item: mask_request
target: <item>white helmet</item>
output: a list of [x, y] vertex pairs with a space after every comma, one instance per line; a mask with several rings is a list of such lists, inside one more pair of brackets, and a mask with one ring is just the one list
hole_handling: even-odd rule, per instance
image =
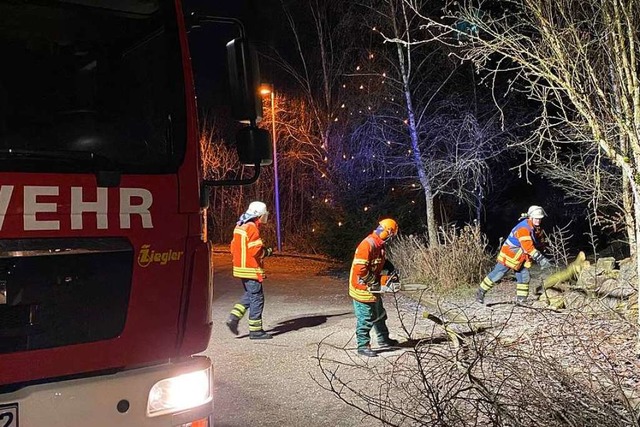
[[542, 207], [535, 205], [533, 205], [528, 208], [527, 215], [529, 218], [536, 219], [541, 219], [545, 217], [546, 213]]
[[245, 214], [248, 218], [254, 218], [261, 217], [268, 213], [267, 208], [265, 203], [259, 201], [255, 201], [250, 203], [247, 210]]

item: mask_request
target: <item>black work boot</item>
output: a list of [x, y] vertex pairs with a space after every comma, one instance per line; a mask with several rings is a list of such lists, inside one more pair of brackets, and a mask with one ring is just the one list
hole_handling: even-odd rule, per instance
[[400, 342], [394, 339], [388, 338], [387, 339], [379, 343], [378, 347], [380, 348], [384, 348], [395, 347], [399, 346]]
[[250, 339], [255, 340], [259, 340], [272, 339], [273, 337], [272, 335], [262, 330], [258, 331], [250, 331], [249, 336]]
[[483, 289], [478, 287], [475, 298], [476, 302], [481, 303], [479, 304], [484, 304], [484, 299], [486, 291]]
[[357, 353], [360, 355], [368, 357], [376, 357], [379, 355], [374, 351], [372, 350], [368, 347], [361, 347], [357, 349]]
[[539, 295], [544, 294], [545, 289], [543, 280], [541, 280], [535, 285], [534, 289], [534, 293], [535, 295]]
[[239, 334], [238, 326], [239, 322], [240, 319], [236, 316], [232, 315], [230, 315], [226, 322], [225, 322], [230, 331], [235, 335]]
[[527, 297], [523, 296], [516, 296], [516, 300], [515, 301], [516, 305], [525, 306], [530, 306], [532, 303], [532, 301], [529, 301]]

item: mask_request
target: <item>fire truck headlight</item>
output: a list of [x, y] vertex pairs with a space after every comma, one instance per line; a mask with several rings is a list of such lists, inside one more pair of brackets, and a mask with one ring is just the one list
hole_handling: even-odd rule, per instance
[[199, 406], [211, 401], [212, 397], [211, 372], [211, 367], [204, 370], [197, 371], [162, 380], [156, 383], [150, 390], [147, 407], [147, 416], [152, 417], [183, 410]]

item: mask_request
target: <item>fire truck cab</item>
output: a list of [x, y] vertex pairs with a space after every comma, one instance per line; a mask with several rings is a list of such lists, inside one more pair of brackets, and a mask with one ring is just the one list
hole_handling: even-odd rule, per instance
[[[211, 332], [211, 304], [213, 287], [204, 211], [209, 186], [242, 184], [250, 181], [203, 181], [200, 160], [200, 141], [188, 33], [197, 24], [223, 22], [212, 18], [198, 20], [187, 14], [179, 0], [0, 0], [0, 427], [115, 426], [210, 426], [213, 418], [212, 371], [210, 359], [196, 355], [207, 348]], [[250, 123], [236, 137], [241, 162], [255, 166], [255, 180], [261, 166], [270, 163], [268, 134], [255, 126], [259, 116], [254, 60], [241, 30], [239, 38], [228, 44], [229, 98], [233, 101], [235, 118]]]

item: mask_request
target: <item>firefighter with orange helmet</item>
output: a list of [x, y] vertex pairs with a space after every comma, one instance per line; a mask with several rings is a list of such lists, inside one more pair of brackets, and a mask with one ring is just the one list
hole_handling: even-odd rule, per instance
[[543, 244], [543, 238], [541, 226], [541, 221], [547, 214], [541, 206], [533, 205], [528, 208], [527, 214], [522, 215], [519, 222], [512, 230], [502, 246], [497, 258], [497, 262], [494, 268], [483, 280], [479, 286], [476, 295], [476, 301], [484, 304], [484, 295], [510, 270], [514, 270], [516, 278], [516, 303], [525, 303], [528, 297], [530, 277], [529, 270], [532, 261], [536, 262], [544, 269], [551, 267], [551, 262], [539, 251]]
[[374, 328], [377, 338], [378, 346], [382, 348], [399, 345], [398, 341], [389, 337], [389, 331], [386, 325], [387, 315], [383, 305], [381, 294], [372, 291], [380, 288], [381, 276], [385, 273], [389, 274], [395, 270], [391, 262], [386, 259], [385, 246], [390, 240], [398, 234], [398, 226], [395, 220], [387, 218], [380, 221], [376, 229], [363, 240], [357, 247], [350, 271], [349, 288], [349, 294], [353, 300], [354, 311], [356, 319], [356, 327], [357, 353], [369, 357], [374, 357], [378, 354], [370, 348], [370, 332]]
[[272, 249], [264, 245], [260, 235], [260, 226], [267, 221], [268, 215], [266, 204], [259, 201], [253, 201], [248, 207], [247, 211], [241, 215], [235, 227], [230, 248], [233, 260], [233, 276], [242, 280], [244, 292], [239, 302], [235, 304], [227, 320], [226, 324], [233, 334], [239, 335], [238, 325], [248, 309], [249, 339], [271, 339], [272, 336], [263, 330], [262, 316], [264, 305], [264, 296], [262, 282], [265, 277], [264, 264], [264, 259], [272, 254]]

